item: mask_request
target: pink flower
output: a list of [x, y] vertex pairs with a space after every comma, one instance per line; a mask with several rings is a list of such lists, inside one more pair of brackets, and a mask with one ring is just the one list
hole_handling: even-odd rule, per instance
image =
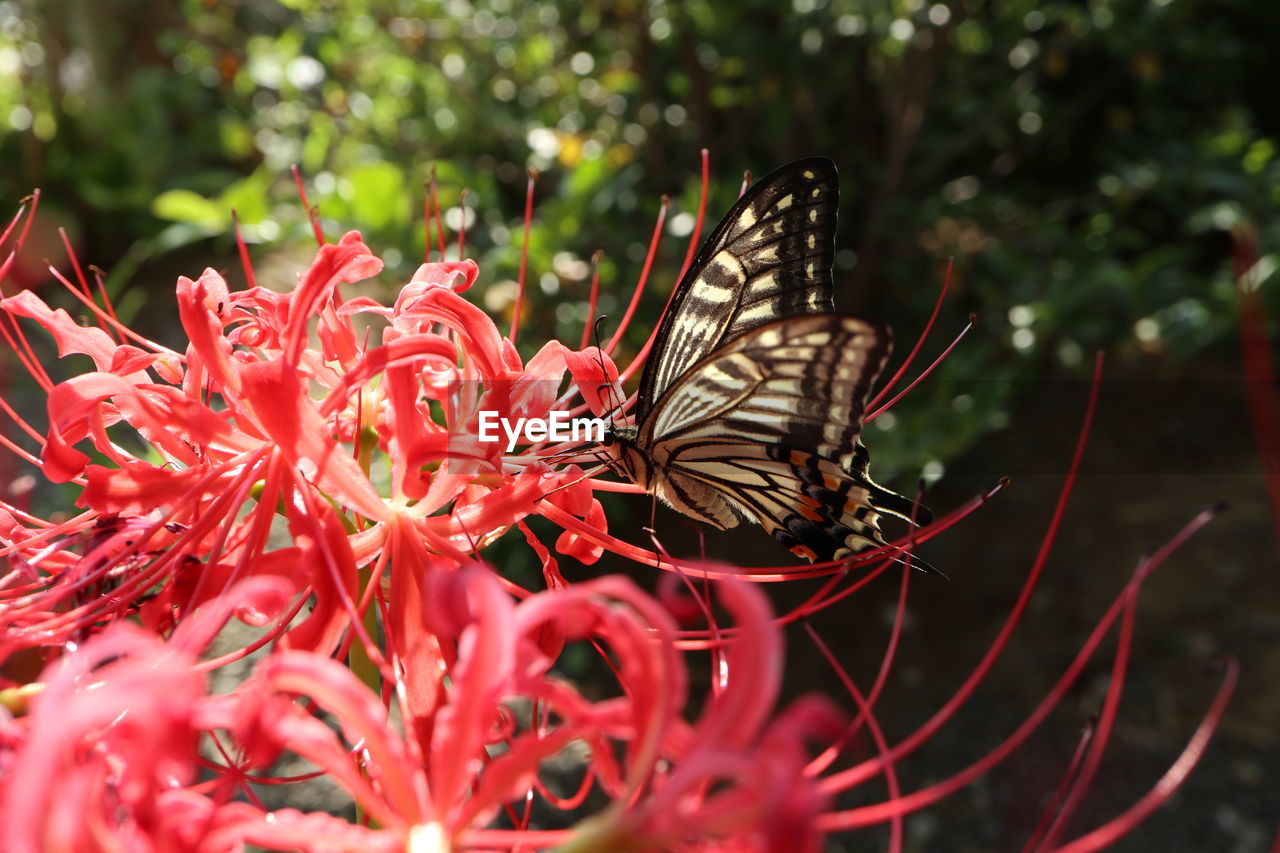
[[[252, 677], [227, 696], [206, 694], [196, 657], [235, 609], [259, 625], [278, 613], [290, 594], [285, 583], [249, 580], [197, 612], [166, 642], [127, 624], [113, 626], [50, 667], [9, 752], [0, 810], [13, 849], [164, 849], [231, 850], [246, 842], [270, 848], [402, 849], [416, 838], [435, 837], [445, 846], [514, 845], [529, 831], [484, 829], [503, 808], [536, 791], [541, 764], [577, 742], [590, 748], [584, 769], [617, 803], [585, 830], [534, 834], [566, 840], [604, 831], [632, 843], [667, 847], [697, 828], [710, 837], [792, 837], [797, 828], [809, 834], [822, 799], [804, 777], [804, 738], [818, 724], [834, 735], [838, 716], [814, 699], [769, 724], [782, 664], [780, 637], [761, 592], [743, 585], [721, 588], [740, 623], [722, 670], [732, 673], [692, 727], [684, 721], [688, 677], [672, 623], [662, 606], [624, 579], [607, 578], [537, 595], [515, 605], [491, 571], [477, 568], [427, 574], [428, 599], [440, 604], [419, 627], [450, 648], [449, 679], [411, 732], [401, 734], [381, 700], [341, 664], [313, 652], [279, 650], [258, 664]], [[362, 829], [328, 815], [264, 810], [245, 786], [286, 751], [308, 759], [345, 790], [379, 829]], [[590, 700], [556, 676], [541, 640], [548, 628], [570, 643], [600, 644], [616, 660], [617, 697]], [[200, 737], [217, 737], [221, 754], [235, 757], [212, 786], [198, 781]], [[245, 788], [251, 802], [229, 802], [230, 784]], [[762, 761], [787, 775], [754, 776]], [[336, 731], [316, 717], [326, 711], [339, 723]]]
[[0, 766], [5, 767], [0, 793], [0, 820], [5, 828], [6, 848], [21, 853], [51, 850], [191, 850], [209, 809], [190, 795], [197, 779], [204, 678], [196, 666], [197, 656], [233, 610], [252, 622], [280, 608], [286, 599], [283, 587], [263, 582], [239, 585], [235, 602], [223, 598], [165, 641], [128, 623], [116, 623], [84, 646], [50, 664], [24, 718], [9, 721], [7, 735], [0, 744]]

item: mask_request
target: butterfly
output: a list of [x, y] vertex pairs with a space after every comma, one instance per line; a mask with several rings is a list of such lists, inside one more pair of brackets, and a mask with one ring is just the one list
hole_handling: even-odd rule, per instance
[[891, 337], [886, 326], [834, 313], [832, 268], [838, 192], [836, 168], [827, 158], [808, 158], [785, 165], [761, 179], [744, 193], [705, 242], [672, 296], [642, 375], [632, 426], [611, 425], [603, 443], [613, 462], [631, 480], [683, 514], [723, 530], [734, 527], [742, 520], [754, 521], [795, 554], [812, 562], [839, 559], [885, 544], [878, 521], [885, 514], [928, 524], [928, 510], [872, 481], [868, 455], [859, 437], [868, 394], [890, 353]]

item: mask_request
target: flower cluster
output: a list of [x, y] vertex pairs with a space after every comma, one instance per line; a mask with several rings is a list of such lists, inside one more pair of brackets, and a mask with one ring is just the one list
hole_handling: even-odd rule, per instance
[[[354, 232], [319, 247], [312, 265], [284, 293], [258, 286], [242, 243], [247, 288], [236, 290], [215, 270], [177, 281], [176, 304], [186, 349], [171, 350], [124, 325], [82, 275], [51, 272], [95, 322], [84, 326], [28, 289], [0, 301], [0, 331], [48, 405], [43, 430], [0, 401], [25, 438], [0, 440], [48, 481], [78, 486], [77, 515], [41, 518], [17, 496], [0, 503], [0, 817], [9, 850], [168, 850], [309, 849], [820, 850], [827, 835], [880, 823], [890, 827], [890, 850], [902, 847], [903, 816], [930, 805], [995, 766], [1052, 709], [1114, 624], [1120, 625], [1113, 685], [1098, 725], [1028, 849], [1099, 850], [1166, 799], [1202, 750], [1230, 691], [1231, 673], [1182, 759], [1148, 797], [1089, 834], [1064, 844], [1063, 825], [1097, 765], [1123, 681], [1133, 607], [1141, 582], [1181, 540], [1142, 564], [1042, 705], [984, 760], [929, 788], [904, 793], [893, 768], [945, 724], [991, 668], [1025, 608], [1056, 530], [1056, 518], [1008, 621], [957, 695], [914, 734], [891, 746], [873, 713], [893, 657], [892, 640], [877, 682], [865, 692], [841, 673], [851, 714], [827, 696], [780, 704], [783, 623], [837, 603], [881, 572], [901, 570], [903, 603], [911, 574], [881, 548], [844, 563], [747, 569], [673, 557], [612, 535], [597, 492], [633, 490], [593, 468], [561, 463], [568, 448], [532, 442], [516, 453], [475, 439], [478, 412], [495, 411], [511, 419], [608, 410], [649, 349], [621, 369], [612, 361], [622, 330], [603, 348], [549, 342], [528, 360], [465, 295], [480, 274], [472, 260], [425, 262], [388, 306], [367, 297], [344, 299], [342, 287], [379, 274], [382, 263]], [[272, 775], [286, 755], [305, 759], [349, 795], [357, 817], [266, 807], [259, 790], [306, 780]], [[673, 583], [652, 596], [621, 576], [570, 583], [556, 555], [591, 564], [605, 551], [668, 570]], [[480, 550], [516, 527], [541, 564], [546, 589], [526, 590], [481, 559]], [[795, 611], [775, 616], [757, 584], [794, 577], [826, 577], [822, 590]], [[54, 339], [60, 355], [87, 355], [93, 369], [55, 382], [26, 336], [33, 323]], [[568, 649], [594, 651], [613, 683], [573, 683], [559, 668]], [[710, 650], [714, 668], [710, 694], [691, 697], [688, 651]], [[839, 795], [879, 779], [888, 793], [881, 803], [844, 809]], [[253, 656], [252, 674], [215, 693], [208, 674]], [[0, 241], [15, 244], [0, 272], [1, 282], [36, 211], [21, 209]], [[563, 528], [552, 550], [524, 522], [535, 514]], [[981, 495], [916, 535], [933, 536], [980, 506]], [[863, 731], [877, 749], [853, 764]], [[919, 343], [880, 396], [904, 376]], [[718, 583], [677, 587], [692, 574]], [[622, 326], [639, 305], [643, 276]], [[577, 791], [557, 793], [568, 774]]]

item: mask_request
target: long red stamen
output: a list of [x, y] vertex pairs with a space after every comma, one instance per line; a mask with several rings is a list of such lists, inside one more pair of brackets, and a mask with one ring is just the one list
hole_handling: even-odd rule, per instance
[[[1008, 737], [981, 759], [948, 779], [907, 795], [898, 800], [824, 816], [819, 821], [829, 829], [848, 829], [881, 822], [894, 813], [906, 813], [920, 809], [947, 796], [987, 772], [1010, 755], [1047, 718], [1079, 676], [1109, 630], [1149, 575], [1213, 517], [1213, 511], [1206, 511], [1198, 516], [1151, 557], [1141, 562], [1129, 583], [1116, 598], [1085, 641], [1068, 667], [1041, 702]], [[822, 787], [830, 792], [845, 789], [873, 777], [878, 771], [879, 761], [871, 760], [823, 780]], [[921, 742], [920, 731], [928, 730], [929, 736], [937, 729], [931, 725], [942, 714], [941, 710], [919, 731], [901, 742], [889, 752], [895, 761], [914, 750]], [[943, 709], [952, 708], [956, 701], [954, 696]], [[957, 695], [969, 686], [967, 681]]]
[[4, 310], [0, 319], [0, 333], [4, 338], [11, 352], [16, 355], [28, 373], [37, 383], [46, 394], [53, 388], [54, 383], [37, 356], [24, 334], [16, 317]]
[[1054, 853], [1089, 853], [1109, 847], [1143, 821], [1172, 797], [1201, 758], [1211, 738], [1221, 721], [1238, 681], [1239, 667], [1236, 661], [1228, 659], [1222, 683], [1203, 719], [1181, 754], [1150, 791], [1117, 817], [1087, 834], [1057, 849]]
[[1062, 803], [1070, 791], [1074, 789], [1079, 769], [1088, 751], [1088, 747], [1092, 739], [1096, 721], [1091, 720], [1084, 728], [1076, 749], [1063, 774], [1059, 785], [1050, 802], [1042, 813], [1040, 819], [1028, 838], [1020, 853], [1035, 853], [1040, 847], [1040, 841], [1058, 813]]
[[[0, 235], [0, 247], [8, 240], [20, 220], [24, 222], [21, 234], [16, 241], [16, 245], [12, 251], [15, 252], [24, 244], [37, 211], [41, 193], [39, 189], [35, 189], [28, 197], [23, 199], [16, 212]], [[29, 211], [25, 208], [28, 198], [32, 203]]]
[[976, 317], [971, 315], [970, 320], [949, 345], [927, 368], [901, 391], [890, 400], [868, 413], [864, 419], [864, 423], [870, 422], [878, 416], [891, 408], [933, 372], [940, 365], [967, 334], [972, 330], [976, 323]]
[[[124, 325], [120, 321], [106, 287], [105, 275], [101, 269], [91, 264], [90, 270], [93, 274], [96, 289], [104, 310], [109, 320], [100, 319], [99, 324], [108, 331], [121, 343], [126, 342], [126, 336], [122, 329]], [[101, 317], [100, 312], [94, 312], [97, 316]]]
[[253, 266], [244, 236], [237, 211], [233, 208], [231, 212], [237, 249], [247, 286], [250, 290], [257, 287], [256, 279]]
[[59, 227], [58, 231], [60, 239], [63, 245], [73, 269], [75, 279], [84, 295], [92, 298], [93, 293], [81, 267], [79, 260], [70, 243], [69, 237], [65, 228]]
[[703, 148], [700, 153], [701, 167], [701, 176], [698, 207], [694, 225], [684, 259], [677, 280], [682, 280], [687, 273], [698, 247], [700, 236], [704, 223], [709, 187], [709, 149]]
[[[947, 702], [915, 732], [895, 747], [893, 753], [895, 758], [908, 754], [925, 742], [944, 724], [969, 697], [985, 677], [1003, 650], [1025, 610], [1055, 541], [1082, 461], [1097, 404], [1103, 359], [1100, 353], [1095, 363], [1095, 371], [1083, 423], [1073, 456], [1056, 505], [1038, 551], [1009, 616], [979, 663]], [[869, 768], [864, 766], [847, 772], [841, 783], [855, 784], [869, 775]]]
[[596, 250], [593, 254], [591, 259], [592, 269], [587, 314], [579, 349], [584, 351], [590, 343], [596, 317], [600, 280], [600, 266], [604, 253], [600, 250]]
[[459, 209], [461, 214], [458, 228], [457, 241], [458, 261], [465, 259], [465, 241], [467, 222], [467, 198], [469, 191], [466, 187], [461, 190], [459, 201]]
[[[821, 638], [811, 624], [806, 622], [804, 626], [808, 635], [836, 674], [847, 693], [853, 698], [858, 709], [858, 721], [865, 721], [882, 763], [889, 803], [895, 801], [901, 796], [901, 789], [895, 767], [885, 735], [873, 712], [874, 701], [869, 693], [865, 698], [854, 683], [847, 670], [841, 665], [825, 642]], [[889, 850], [893, 853], [901, 852], [903, 843], [903, 814], [895, 814], [890, 817], [890, 839]], [[911, 572], [909, 567], [904, 571]]]
[[931, 332], [943, 304], [950, 285], [954, 264], [954, 259], [949, 257], [941, 289], [936, 300], [931, 314], [923, 329], [917, 338], [911, 351], [889, 380], [883, 384], [874, 396], [868, 402], [864, 409], [869, 411], [875, 409], [886, 394], [890, 392], [912, 364]]
[[314, 238], [318, 246], [323, 246], [326, 242], [318, 215], [317, 210], [310, 204], [299, 167], [295, 164], [291, 166], [291, 170], [301, 203], [306, 212], [311, 226]]
[[445, 260], [446, 237], [441, 209], [438, 196], [437, 175], [436, 165], [432, 163], [429, 170], [429, 188], [432, 212], [435, 223], [437, 239], [437, 245], [441, 262]]
[[90, 311], [104, 328], [110, 328], [124, 338], [135, 342], [144, 348], [175, 359], [180, 362], [185, 362], [185, 355], [175, 351], [137, 333], [117, 319], [113, 310], [106, 311], [98, 306], [94, 300], [88, 298], [57, 269], [49, 266], [49, 272], [67, 291]]
[[513, 313], [509, 338], [512, 344], [516, 344], [526, 290], [526, 280], [529, 244], [533, 212], [534, 189], [537, 176], [535, 169], [529, 167], [525, 204], [522, 246], [517, 282], [517, 293], [513, 308]]
[[662, 195], [660, 209], [651, 237], [642, 270], [630, 302], [620, 322], [605, 347], [605, 354], [612, 355], [630, 323], [647, 283], [662, 235], [662, 231], [670, 201], [668, 196]]
[[1068, 819], [1089, 787], [1100, 764], [1115, 721], [1125, 680], [1133, 636], [1137, 599], [1135, 592], [1131, 592], [1124, 604], [1114, 661], [1102, 712], [1099, 717], [1087, 755], [1078, 775], [1063, 801], [1040, 846], [1047, 850], [1053, 849]]

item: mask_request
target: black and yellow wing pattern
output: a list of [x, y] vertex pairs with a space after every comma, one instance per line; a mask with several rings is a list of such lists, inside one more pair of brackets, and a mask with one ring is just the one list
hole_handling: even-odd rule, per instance
[[744, 518], [758, 523], [793, 552], [812, 561], [838, 559], [885, 543], [877, 524], [882, 513], [911, 518], [912, 502], [874, 483], [868, 473], [869, 459], [859, 436], [868, 394], [890, 351], [890, 335], [884, 326], [833, 313], [832, 267], [838, 187], [834, 165], [824, 158], [808, 158], [780, 168], [747, 190], [708, 239], [674, 294], [642, 376], [634, 426], [613, 429], [610, 450], [635, 481], [684, 514], [724, 530]]

